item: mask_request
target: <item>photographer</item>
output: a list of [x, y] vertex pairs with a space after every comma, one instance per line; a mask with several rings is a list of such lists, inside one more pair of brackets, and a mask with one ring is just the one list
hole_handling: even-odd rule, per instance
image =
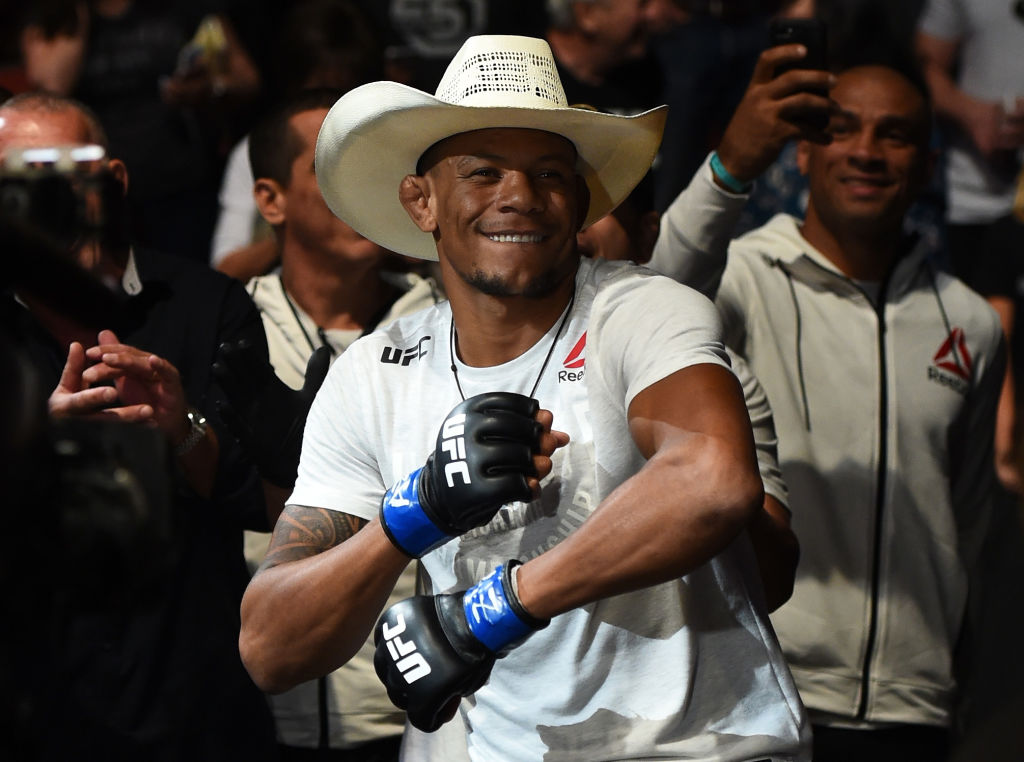
[[[9, 258], [32, 257], [31, 246], [11, 230], [46, 237], [73, 262], [105, 284], [113, 298], [104, 323], [96, 325], [40, 281], [13, 280], [0, 305], [5, 325], [26, 351], [50, 395], [50, 418], [102, 418], [141, 423], [159, 432], [172, 461], [172, 565], [144, 598], [113, 608], [78, 606], [67, 622], [54, 672], [60, 699], [41, 702], [51, 711], [39, 749], [42, 759], [264, 759], [273, 753], [273, 726], [265, 701], [244, 672], [237, 652], [238, 606], [247, 578], [241, 550], [241, 529], [267, 527], [258, 478], [229, 435], [221, 434], [211, 366], [221, 342], [246, 340], [267, 354], [260, 318], [240, 284], [198, 265], [130, 246], [124, 233], [123, 192], [128, 182], [127, 168], [115, 159], [98, 159], [68, 171], [68, 185], [78, 201], [79, 217], [69, 224], [58, 204], [36, 204], [25, 210], [22, 219], [2, 220], [6, 240], [3, 250]], [[14, 158], [33, 159], [26, 149], [92, 144], [106, 148], [102, 129], [88, 109], [69, 98], [27, 93], [0, 105], [0, 157], [7, 186]]]

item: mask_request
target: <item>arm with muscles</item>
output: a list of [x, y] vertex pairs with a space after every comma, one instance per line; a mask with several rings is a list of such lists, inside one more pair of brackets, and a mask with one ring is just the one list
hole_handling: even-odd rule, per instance
[[[191, 418], [177, 369], [165, 359], [121, 343], [113, 331], [105, 330], [99, 333], [98, 345], [85, 350], [76, 341], [70, 345], [68, 358], [60, 382], [49, 398], [50, 416], [91, 415], [147, 424], [159, 428], [164, 434], [186, 480], [197, 493], [208, 497], [212, 489], [219, 451], [215, 433]], [[96, 386], [113, 381], [114, 386]]]
[[378, 517], [368, 522], [330, 510], [288, 505], [278, 521], [266, 559], [247, 589], [242, 605], [241, 653], [249, 672], [262, 690], [277, 692], [337, 668], [351, 658], [366, 639], [397, 580], [409, 560], [459, 534], [486, 523], [507, 502], [530, 499], [539, 492], [539, 481], [551, 471], [551, 454], [569, 441], [566, 434], [551, 430], [551, 413], [537, 408], [537, 402], [521, 395], [494, 393], [470, 398], [450, 412], [439, 432], [436, 447], [424, 467], [403, 478], [385, 494]]
[[[453, 715], [460, 697], [474, 693], [487, 679], [496, 660], [548, 623], [550, 617], [597, 600], [655, 585], [681, 576], [703, 564], [731, 543], [755, 513], [762, 497], [749, 425], [740, 388], [730, 370], [704, 363], [680, 370], [637, 394], [628, 410], [633, 440], [648, 461], [644, 468], [610, 495], [580, 529], [550, 551], [522, 566], [512, 560], [463, 593], [408, 599], [387, 610], [377, 629], [375, 666], [394, 703], [406, 709], [411, 723], [422, 730], [433, 731]], [[678, 495], [687, 495], [682, 510]]]
[[725, 266], [727, 247], [753, 181], [770, 166], [788, 141], [799, 138], [821, 142], [828, 139], [815, 126], [822, 112], [829, 110], [830, 102], [825, 93], [834, 80], [833, 75], [823, 71], [795, 69], [774, 77], [776, 65], [799, 60], [806, 54], [802, 45], [788, 45], [766, 49], [759, 58], [747, 90], [728, 125], [717, 150], [665, 212], [650, 267], [698, 290], [713, 299]]
[[609, 495], [580, 529], [555, 548], [523, 565], [518, 575], [518, 592], [522, 605], [537, 618], [551, 617], [590, 602], [658, 584], [685, 575], [720, 553], [752, 519], [762, 504], [763, 488], [758, 474], [750, 426], [739, 384], [728, 368], [701, 363], [678, 371], [638, 393], [627, 410], [632, 438], [648, 463]]

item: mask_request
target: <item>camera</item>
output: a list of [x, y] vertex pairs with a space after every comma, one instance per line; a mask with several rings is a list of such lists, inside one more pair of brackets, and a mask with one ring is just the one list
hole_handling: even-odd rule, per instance
[[120, 184], [105, 167], [105, 150], [99, 145], [68, 145], [47, 147], [8, 149], [0, 170], [0, 222], [17, 230], [26, 230], [48, 241], [60, 250], [69, 250], [86, 237], [109, 238], [118, 219], [122, 192]]

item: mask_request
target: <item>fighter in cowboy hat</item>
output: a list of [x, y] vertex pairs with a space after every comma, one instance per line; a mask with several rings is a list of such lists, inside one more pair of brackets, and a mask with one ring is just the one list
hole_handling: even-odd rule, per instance
[[[664, 109], [627, 118], [567, 107], [547, 43], [526, 37], [490, 36], [469, 39], [452, 62], [434, 96], [390, 82], [371, 83], [346, 94], [330, 111], [318, 138], [316, 170], [326, 203], [354, 229], [389, 249], [438, 262], [450, 301], [401, 319], [353, 344], [332, 367], [309, 414], [296, 487], [279, 522], [266, 560], [245, 594], [240, 644], [244, 661], [259, 686], [275, 692], [338, 667], [375, 631], [377, 672], [414, 726], [432, 732], [460, 709], [472, 760], [604, 759], [805, 759], [808, 723], [767, 619], [749, 536], [766, 552], [788, 528], [763, 519], [759, 478], [742, 393], [728, 366], [715, 307], [692, 290], [627, 263], [580, 259], [576, 231], [611, 210], [647, 171], [660, 139]], [[380, 614], [393, 583], [411, 558], [421, 558], [432, 594], [410, 598]]]

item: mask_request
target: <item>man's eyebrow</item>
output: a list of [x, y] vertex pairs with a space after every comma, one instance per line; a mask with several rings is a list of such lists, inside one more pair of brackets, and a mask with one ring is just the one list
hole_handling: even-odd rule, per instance
[[[460, 167], [467, 163], [476, 160], [499, 162], [504, 160], [508, 157], [498, 154], [483, 152], [464, 155], [456, 162], [456, 166]], [[563, 161], [570, 164], [575, 163], [575, 156], [571, 157], [565, 154], [557, 152], [553, 152], [539, 156], [535, 160], [536, 163], [540, 163], [552, 161]]]
[[909, 130], [914, 129], [917, 125], [917, 121], [914, 117], [899, 115], [887, 115], [879, 118], [879, 124], [888, 127], [894, 126], [908, 129]]

